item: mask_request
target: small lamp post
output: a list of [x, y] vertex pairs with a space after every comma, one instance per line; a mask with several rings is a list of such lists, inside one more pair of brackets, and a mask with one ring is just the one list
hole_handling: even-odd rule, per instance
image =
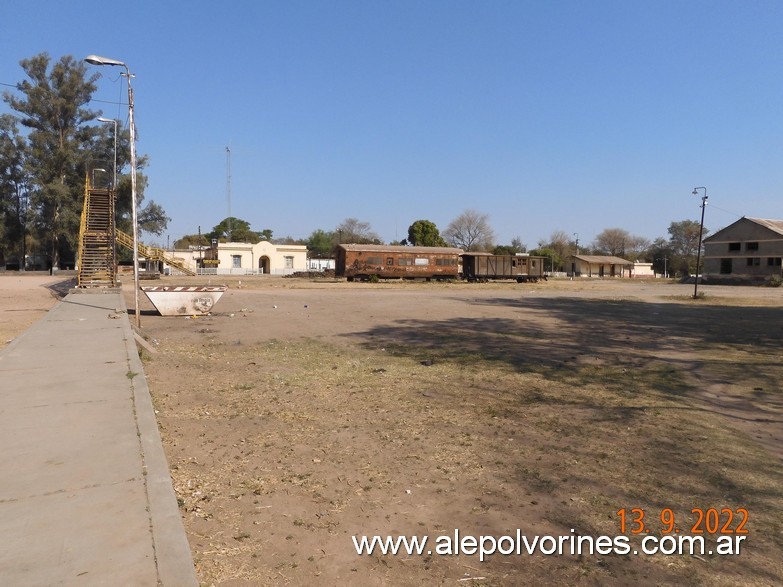
[[698, 282], [700, 274], [700, 263], [702, 240], [705, 210], [708, 197], [707, 194], [707, 187], [695, 187], [692, 192], [693, 195], [698, 195], [698, 190], [704, 190], [704, 195], [702, 196], [701, 213], [701, 218], [699, 236], [697, 254], [696, 273], [693, 299], [697, 299], [698, 295]]
[[95, 55], [89, 55], [83, 60], [88, 63], [101, 66], [106, 65], [124, 67], [128, 83], [129, 117], [130, 149], [131, 181], [132, 234], [133, 240], [133, 260], [135, 315], [136, 327], [141, 327], [139, 304], [139, 279], [138, 256], [138, 235], [137, 202], [136, 157], [135, 141], [136, 137], [134, 118], [134, 102], [131, 81], [132, 75], [128, 67], [124, 62]]
[[91, 187], [94, 188], [95, 186], [95, 172], [98, 171], [106, 173], [106, 170], [102, 168], [93, 168], [91, 173], [92, 177], [91, 182], [92, 180]]

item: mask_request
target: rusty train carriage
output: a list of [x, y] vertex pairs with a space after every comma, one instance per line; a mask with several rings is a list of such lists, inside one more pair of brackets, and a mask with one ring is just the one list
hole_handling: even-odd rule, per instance
[[496, 279], [514, 279], [518, 282], [536, 282], [540, 279], [546, 280], [544, 269], [544, 257], [525, 255], [494, 255], [487, 253], [462, 253], [463, 277], [469, 281], [486, 281]]
[[465, 253], [459, 248], [344, 244], [337, 246], [336, 265], [336, 275], [351, 281], [364, 281], [372, 278], [391, 279], [465, 279], [469, 281], [480, 281], [512, 279], [518, 282], [536, 282], [540, 279], [546, 280], [544, 269], [544, 257], [525, 255], [494, 255], [487, 253]]
[[346, 277], [348, 281], [362, 281], [375, 277], [385, 279], [458, 279], [461, 273], [460, 262], [461, 249], [442, 247], [395, 246], [377, 245], [343, 244], [337, 246], [336, 265], [336, 276]]

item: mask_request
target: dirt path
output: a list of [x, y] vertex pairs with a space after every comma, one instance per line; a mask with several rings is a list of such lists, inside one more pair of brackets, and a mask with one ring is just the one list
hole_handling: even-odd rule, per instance
[[74, 284], [73, 280], [69, 277], [58, 278], [45, 274], [10, 272], [0, 273], [0, 344], [4, 345], [8, 343], [38, 320], [66, 293], [68, 288]]

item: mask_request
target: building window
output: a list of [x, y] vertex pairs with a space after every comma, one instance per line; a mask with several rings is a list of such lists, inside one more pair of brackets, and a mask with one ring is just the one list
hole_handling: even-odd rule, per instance
[[756, 257], [750, 257], [748, 258], [747, 259], [747, 266], [759, 266], [760, 264], [760, 258]]
[[729, 243], [728, 248], [729, 252], [740, 251], [741, 249], [741, 243], [739, 242], [733, 242]]
[[232, 268], [241, 268], [241, 259], [242, 259], [241, 255], [231, 255], [232, 261]]
[[746, 245], [746, 251], [756, 251], [760, 248], [758, 242], [747, 242]]
[[293, 269], [294, 265], [294, 257], [292, 256], [285, 256], [284, 259], [284, 265], [286, 269]]
[[732, 274], [732, 258], [722, 258], [720, 262], [720, 274]]

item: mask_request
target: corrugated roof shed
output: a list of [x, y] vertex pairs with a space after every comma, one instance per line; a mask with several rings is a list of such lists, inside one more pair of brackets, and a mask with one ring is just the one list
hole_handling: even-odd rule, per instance
[[586, 255], [574, 255], [573, 257], [591, 264], [603, 264], [626, 265], [634, 265], [631, 261], [615, 256]]

